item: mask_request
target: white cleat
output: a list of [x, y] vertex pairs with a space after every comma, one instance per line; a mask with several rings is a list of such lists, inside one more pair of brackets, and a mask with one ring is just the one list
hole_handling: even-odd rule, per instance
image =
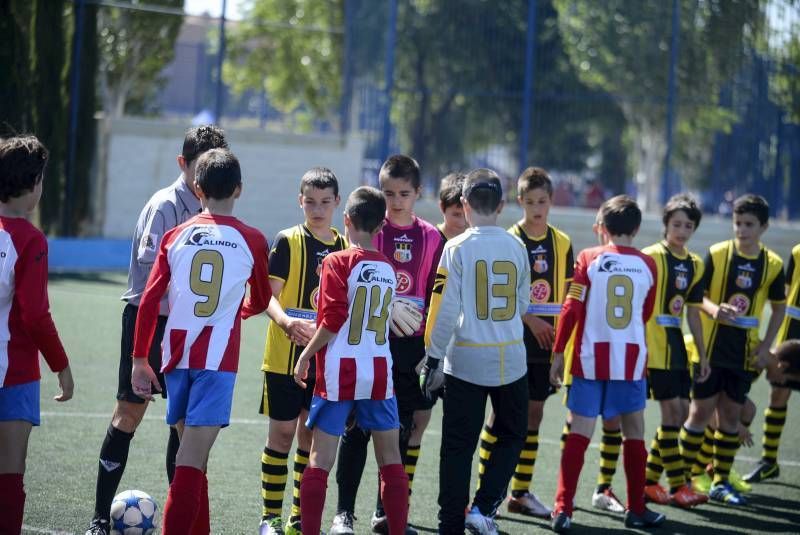
[[473, 506], [471, 510], [467, 514], [465, 518], [465, 529], [474, 535], [498, 535], [497, 525], [493, 518], [482, 515], [477, 507]]
[[625, 508], [623, 505], [613, 492], [610, 487], [602, 491], [595, 491], [592, 498], [592, 504], [595, 508], [615, 513], [625, 513]]

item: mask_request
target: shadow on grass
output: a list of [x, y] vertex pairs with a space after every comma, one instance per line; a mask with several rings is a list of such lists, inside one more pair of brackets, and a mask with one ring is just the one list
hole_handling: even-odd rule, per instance
[[800, 523], [800, 514], [786, 511], [781, 509], [797, 510], [798, 502], [765, 496], [750, 496], [750, 503], [746, 506], [737, 507], [721, 505], [714, 505], [698, 508], [694, 510], [696, 514], [706, 519], [708, 523], [713, 524], [715, 533], [724, 532], [729, 527], [731, 533], [777, 533], [784, 532], [788, 533], [797, 532], [797, 527]]
[[50, 282], [83, 282], [98, 283], [118, 286], [124, 283], [124, 274], [108, 272], [58, 272], [49, 274], [48, 278]]

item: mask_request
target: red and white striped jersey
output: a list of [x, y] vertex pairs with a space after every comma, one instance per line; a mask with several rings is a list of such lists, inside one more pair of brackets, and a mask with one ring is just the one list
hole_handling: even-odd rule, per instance
[[391, 376], [392, 360], [388, 340], [388, 324], [391, 302], [396, 289], [396, 273], [383, 253], [353, 247], [329, 254], [322, 262], [317, 325], [337, 334], [334, 338], [317, 353], [315, 394], [329, 400], [388, 399], [395, 395]]
[[647, 360], [645, 325], [652, 314], [656, 287], [656, 267], [652, 258], [631, 247], [608, 245], [583, 250], [578, 257], [573, 280], [569, 289], [566, 302], [559, 319], [554, 351], [562, 354], [572, 333], [576, 328], [571, 370], [572, 376], [595, 380], [638, 380], [644, 378]]
[[[235, 372], [238, 368], [241, 319], [265, 311], [272, 294], [268, 282], [267, 241], [259, 231], [244, 224], [234, 217], [203, 213], [165, 233], [139, 306], [134, 343], [134, 357], [146, 357], [152, 341], [159, 312], [159, 302], [168, 288], [169, 313], [162, 344], [162, 372], [168, 372], [176, 368], [203, 369]], [[243, 305], [247, 282], [251, 287], [249, 300]]]
[[47, 254], [48, 248], [45, 236], [28, 221], [22, 218], [0, 217], [0, 387], [8, 387], [40, 379], [39, 356], [40, 350], [52, 372], [60, 372], [68, 366], [68, 360], [50, 313], [47, 289], [48, 271]]

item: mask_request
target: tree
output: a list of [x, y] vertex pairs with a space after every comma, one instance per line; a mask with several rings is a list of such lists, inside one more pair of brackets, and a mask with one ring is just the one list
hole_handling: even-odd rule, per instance
[[0, 137], [30, 130], [32, 126], [31, 108], [28, 104], [26, 97], [29, 93], [30, 69], [29, 57], [30, 53], [29, 47], [30, 23], [32, 18], [31, 5], [27, 0], [13, 0], [0, 3], [0, 100], [3, 104], [0, 114]]

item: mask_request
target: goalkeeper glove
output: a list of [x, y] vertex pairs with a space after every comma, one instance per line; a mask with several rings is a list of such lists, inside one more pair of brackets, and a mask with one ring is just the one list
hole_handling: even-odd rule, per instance
[[414, 302], [408, 299], [400, 297], [397, 297], [392, 300], [392, 306], [390, 318], [390, 328], [397, 337], [410, 336], [419, 330], [423, 317]]
[[430, 356], [426, 356], [421, 370], [420, 379], [420, 387], [425, 398], [429, 401], [433, 401], [437, 397], [437, 392], [443, 387], [444, 381], [444, 374], [440, 367], [440, 359], [434, 358]]

